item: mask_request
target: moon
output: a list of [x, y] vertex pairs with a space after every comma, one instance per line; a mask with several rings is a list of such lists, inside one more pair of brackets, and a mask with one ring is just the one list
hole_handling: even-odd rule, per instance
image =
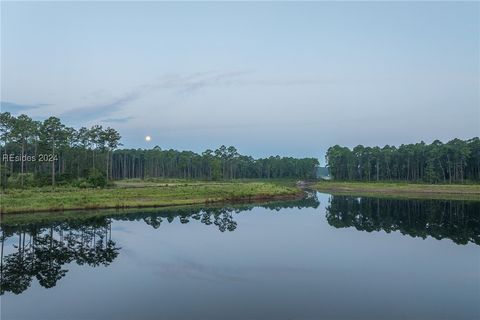
[[151, 142], [151, 138], [148, 134], [145, 138], [145, 141], [149, 142], [150, 140]]

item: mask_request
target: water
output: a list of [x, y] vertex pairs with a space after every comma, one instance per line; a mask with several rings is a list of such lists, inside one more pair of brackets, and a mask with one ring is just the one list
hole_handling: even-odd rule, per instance
[[347, 197], [318, 194], [304, 200], [256, 207], [248, 206], [201, 209], [144, 210], [115, 215], [108, 211], [79, 221], [73, 213], [53, 219], [37, 214], [33, 221], [4, 217], [1, 229], [3, 233], [1, 319], [312, 319], [480, 319], [480, 202], [399, 200]]

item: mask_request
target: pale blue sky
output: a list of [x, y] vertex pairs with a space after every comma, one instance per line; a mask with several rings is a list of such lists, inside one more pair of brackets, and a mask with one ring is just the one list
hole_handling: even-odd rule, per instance
[[[480, 73], [480, 6], [478, 2], [450, 3], [441, 2], [285, 3], [160, 3], [151, 2], [25, 3], [2, 2], [1, 25], [1, 89], [2, 111], [21, 111], [39, 119], [55, 114], [76, 127], [98, 123], [115, 127], [121, 132], [126, 147], [160, 147], [200, 151], [223, 144], [236, 146], [242, 153], [263, 156], [274, 154], [322, 157], [329, 145], [386, 145], [478, 136], [480, 129], [479, 77]], [[153, 139], [148, 145], [143, 139], [148, 133]]]

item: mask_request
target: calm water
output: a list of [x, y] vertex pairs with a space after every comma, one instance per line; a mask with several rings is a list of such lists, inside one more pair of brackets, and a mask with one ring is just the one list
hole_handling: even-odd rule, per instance
[[117, 215], [106, 212], [91, 218], [76, 221], [71, 213], [67, 219], [47, 220], [25, 223], [4, 220], [1, 227], [3, 238], [1, 289], [1, 319], [300, 319], [480, 319], [480, 202], [393, 200], [334, 196], [318, 194], [305, 200], [268, 206], [205, 209], [147, 210]]

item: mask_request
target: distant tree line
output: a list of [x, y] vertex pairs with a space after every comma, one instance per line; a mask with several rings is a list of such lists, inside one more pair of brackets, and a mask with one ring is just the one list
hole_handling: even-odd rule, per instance
[[113, 153], [112, 167], [113, 167], [113, 179], [156, 177], [154, 178], [178, 178], [214, 180], [254, 178], [266, 179], [283, 178], [294, 178], [311, 179], [315, 178], [315, 168], [318, 164], [318, 160], [313, 158], [298, 159], [290, 157], [272, 156], [268, 158], [255, 159], [250, 156], [241, 155], [234, 146], [227, 147], [223, 146], [215, 150], [207, 150], [200, 154], [189, 151], [161, 150], [158, 146], [150, 150], [136, 149], [128, 149], [118, 150]]
[[328, 149], [326, 156], [326, 162], [334, 179], [339, 180], [364, 181], [383, 181], [387, 180], [398, 181], [440, 183], [463, 183], [468, 181], [475, 182], [480, 182], [480, 141], [478, 137], [467, 140], [454, 139], [446, 143], [436, 140], [430, 144], [421, 143], [402, 145], [398, 147], [386, 145], [382, 148], [378, 147], [367, 147], [359, 145], [352, 149], [336, 145]]
[[3, 187], [11, 186], [16, 187], [67, 184], [76, 184], [80, 186], [104, 186], [112, 179], [139, 178], [178, 178], [215, 180], [253, 178], [300, 178], [304, 179], [315, 178], [315, 168], [318, 164], [318, 160], [313, 158], [298, 159], [289, 157], [272, 157], [259, 159], [239, 154], [236, 148], [222, 146], [216, 150], [207, 150], [200, 155], [191, 151], [163, 150], [157, 146], [151, 150], [137, 149], [117, 149], [120, 145], [121, 135], [113, 128], [95, 125], [90, 128], [83, 127], [76, 129], [64, 125], [59, 118], [51, 117], [43, 121], [35, 121], [26, 115], [14, 116], [4, 111], [0, 116], [1, 176], [0, 180]]

